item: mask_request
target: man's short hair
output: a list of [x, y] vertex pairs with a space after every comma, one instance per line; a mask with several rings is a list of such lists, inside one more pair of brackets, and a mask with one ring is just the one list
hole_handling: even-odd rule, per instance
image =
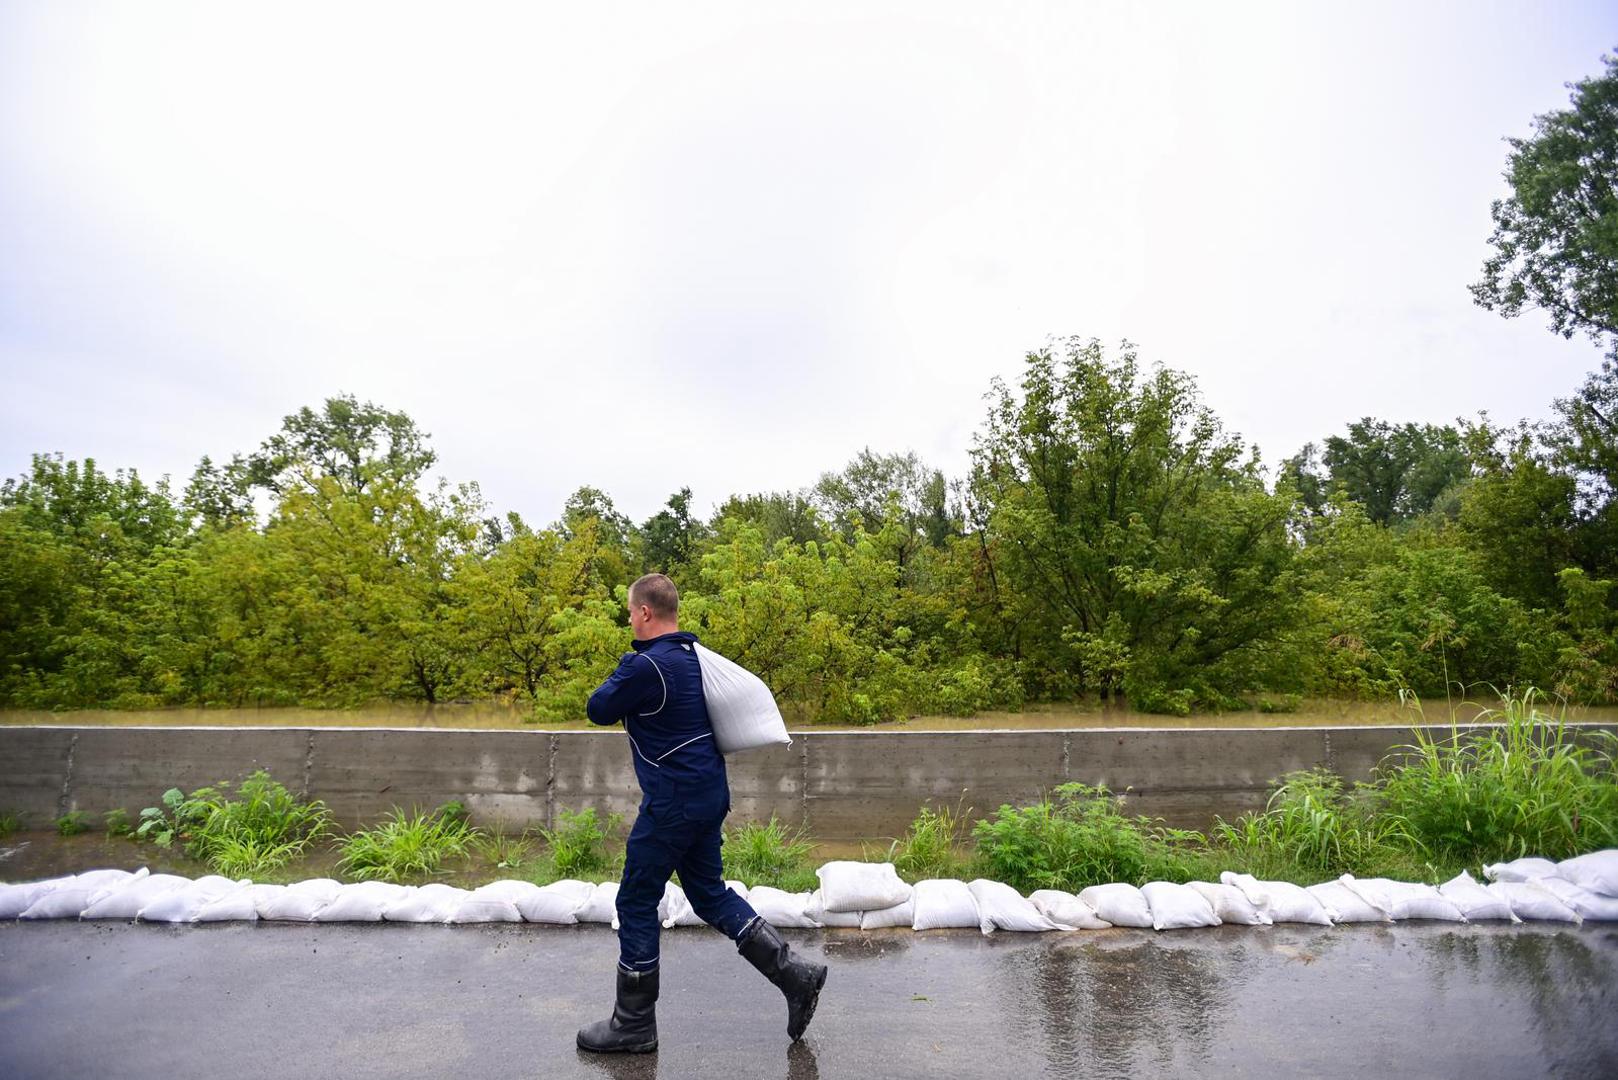
[[629, 604], [633, 607], [645, 605], [659, 618], [668, 619], [676, 618], [678, 611], [678, 591], [670, 578], [661, 573], [651, 573], [638, 578], [630, 587], [628, 595]]

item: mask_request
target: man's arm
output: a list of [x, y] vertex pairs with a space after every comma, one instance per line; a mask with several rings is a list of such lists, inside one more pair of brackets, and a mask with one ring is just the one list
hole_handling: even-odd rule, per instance
[[609, 678], [592, 693], [587, 703], [587, 715], [592, 723], [600, 725], [613, 725], [634, 712], [644, 711], [661, 685], [661, 681], [651, 660], [631, 651], [622, 657], [617, 668]]

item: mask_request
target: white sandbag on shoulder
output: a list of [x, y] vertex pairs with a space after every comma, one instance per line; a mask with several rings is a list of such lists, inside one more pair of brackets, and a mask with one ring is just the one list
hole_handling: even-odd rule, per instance
[[915, 912], [911, 926], [914, 931], [955, 928], [981, 928], [977, 902], [968, 885], [963, 881], [952, 879], [928, 879], [919, 882], [913, 887], [912, 901]]
[[1519, 882], [1495, 881], [1485, 886], [1486, 890], [1507, 902], [1515, 915], [1522, 921], [1554, 921], [1582, 924], [1583, 918], [1553, 893], [1541, 887], [1535, 882]]
[[1580, 886], [1590, 892], [1609, 897], [1618, 897], [1618, 849], [1607, 849], [1563, 860], [1556, 864], [1557, 869], [1556, 876]]
[[237, 882], [237, 887], [226, 891], [203, 905], [192, 918], [191, 922], [202, 923], [233, 921], [254, 921], [258, 920], [256, 885], [245, 878]]
[[1028, 898], [1035, 908], [1055, 923], [1077, 929], [1109, 929], [1112, 924], [1102, 919], [1085, 903], [1075, 895], [1064, 891], [1047, 889], [1034, 891]]
[[472, 890], [460, 900], [445, 922], [459, 924], [501, 922], [522, 922], [522, 917], [511, 897], [512, 891], [508, 886], [519, 883], [497, 881]]
[[823, 892], [820, 888], [811, 892], [805, 908], [805, 915], [819, 926], [831, 928], [857, 928], [861, 926], [863, 913], [859, 911], [844, 912], [840, 911], [828, 911], [825, 906]]
[[1338, 924], [1357, 923], [1389, 923], [1394, 920], [1387, 911], [1373, 904], [1338, 880], [1331, 880], [1306, 887], [1306, 891], [1315, 897], [1326, 909], [1333, 922]]
[[381, 922], [384, 910], [410, 893], [409, 886], [375, 880], [341, 885], [332, 899], [314, 914], [312, 921], [324, 923], [333, 922]]
[[1254, 906], [1262, 911], [1275, 923], [1291, 922], [1318, 925], [1332, 925], [1332, 917], [1317, 898], [1302, 887], [1290, 882], [1280, 881], [1260, 881], [1247, 874], [1235, 874], [1227, 871], [1221, 873], [1221, 883], [1237, 886]]
[[175, 874], [151, 874], [127, 882], [94, 903], [81, 914], [82, 919], [135, 919], [141, 909], [168, 891], [188, 885], [191, 879]]
[[968, 886], [977, 902], [979, 914], [979, 926], [982, 933], [989, 934], [996, 930], [1019, 932], [1038, 932], [1075, 929], [1052, 921], [1015, 889], [1007, 884], [987, 879], [975, 879]]
[[1490, 881], [1507, 882], [1525, 882], [1544, 877], [1557, 876], [1558, 868], [1557, 864], [1547, 859], [1536, 857], [1523, 857], [1515, 860], [1488, 865], [1483, 868], [1484, 874]]
[[13, 919], [19, 916], [45, 894], [73, 881], [75, 875], [65, 875], [60, 877], [0, 886], [0, 918]]
[[893, 862], [873, 863], [851, 861], [833, 861], [822, 865], [816, 872], [825, 909], [829, 913], [878, 910], [896, 905], [911, 897], [912, 887], [899, 878]]
[[1080, 891], [1077, 898], [1095, 912], [1097, 917], [1114, 926], [1142, 928], [1149, 928], [1153, 926], [1150, 908], [1144, 896], [1138, 888], [1128, 883], [1108, 883], [1089, 887]]
[[809, 917], [807, 909], [812, 894], [807, 891], [799, 893], [789, 893], [777, 888], [766, 886], [754, 886], [750, 891], [748, 901], [757, 913], [774, 927], [818, 928], [819, 924]]
[[616, 899], [619, 888], [619, 882], [604, 882], [593, 886], [590, 894], [583, 904], [575, 911], [575, 918], [578, 923], [611, 924], [616, 922]]
[[791, 740], [777, 705], [767, 685], [755, 674], [698, 642], [693, 642], [692, 647], [698, 658], [703, 693], [716, 744], [721, 754], [727, 755], [754, 748], [775, 745], [790, 745]]
[[1430, 920], [1465, 922], [1465, 916], [1455, 904], [1446, 898], [1433, 886], [1423, 883], [1404, 882], [1383, 878], [1358, 878], [1345, 873], [1339, 880], [1348, 888], [1367, 902], [1387, 912], [1395, 921]]
[[1521, 922], [1505, 899], [1491, 892], [1473, 878], [1467, 871], [1463, 870], [1460, 874], [1439, 886], [1439, 892], [1459, 909], [1469, 922], [1493, 920], [1516, 922]]
[[1618, 921], [1618, 897], [1603, 896], [1560, 878], [1543, 878], [1532, 883], [1551, 893], [1572, 909], [1586, 921]]
[[863, 913], [859, 925], [860, 930], [870, 930], [900, 927], [907, 928], [911, 927], [914, 921], [915, 906], [913, 893], [912, 898], [892, 907]]
[[187, 885], [165, 893], [140, 910], [139, 919], [149, 922], [190, 923], [209, 904], [235, 891], [246, 887], [252, 883], [244, 879], [239, 881], [218, 875], [207, 875], [191, 882]]
[[79, 918], [84, 911], [122, 886], [148, 876], [147, 868], [143, 867], [134, 873], [121, 870], [98, 870], [75, 875], [72, 880], [44, 893], [17, 917], [24, 919]]
[[287, 885], [284, 891], [277, 893], [258, 893], [257, 909], [260, 919], [267, 920], [310, 922], [321, 909], [335, 898], [342, 884], [332, 878], [313, 878]]
[[1248, 900], [1245, 894], [1235, 886], [1221, 883], [1193, 881], [1186, 884], [1201, 895], [1210, 905], [1222, 923], [1242, 925], [1271, 925], [1270, 918]]
[[1221, 923], [1211, 905], [1195, 890], [1184, 884], [1164, 881], [1152, 881], [1142, 886], [1141, 891], [1151, 914], [1153, 928], [1158, 931], [1217, 926]]

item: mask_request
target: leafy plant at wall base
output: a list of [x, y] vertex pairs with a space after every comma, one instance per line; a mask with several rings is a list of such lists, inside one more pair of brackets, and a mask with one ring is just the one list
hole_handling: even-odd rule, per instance
[[799, 879], [807, 868], [809, 854], [813, 846], [802, 831], [791, 832], [773, 814], [767, 823], [748, 822], [733, 830], [727, 828], [723, 835], [721, 856], [727, 875], [745, 881], [750, 885], [762, 884], [785, 888], [784, 882], [796, 875]]
[[78, 835], [88, 831], [91, 827], [90, 822], [90, 816], [87, 812], [79, 810], [73, 810], [57, 818], [55, 822], [58, 834], [64, 837]]
[[127, 811], [120, 807], [107, 811], [104, 815], [106, 832], [109, 837], [128, 837], [133, 835], [134, 827], [131, 822]]
[[614, 863], [606, 848], [608, 836], [616, 834], [623, 818], [617, 813], [609, 814], [603, 830], [594, 807], [576, 811], [558, 809], [559, 824], [553, 829], [540, 829], [540, 833], [549, 847], [555, 872], [562, 877], [580, 877], [603, 872]]
[[467, 823], [465, 813], [447, 805], [430, 814], [415, 810], [409, 815], [396, 806], [386, 821], [375, 828], [356, 832], [343, 841], [340, 864], [346, 876], [360, 880], [398, 881], [434, 873], [448, 858], [464, 856], [479, 836]]

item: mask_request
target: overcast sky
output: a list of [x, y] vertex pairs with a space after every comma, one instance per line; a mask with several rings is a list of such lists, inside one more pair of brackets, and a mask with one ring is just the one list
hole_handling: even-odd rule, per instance
[[1600, 362], [1595, 346], [1554, 336], [1537, 313], [1510, 322], [1471, 304], [1508, 146], [1618, 44], [1618, 4], [1094, 4], [594, 4], [0, 3], [0, 475], [24, 472], [31, 452], [49, 450], [185, 480], [198, 458], [254, 449], [290, 411], [343, 391], [410, 413], [433, 437], [443, 476], [480, 482], [493, 507], [549, 522], [579, 484], [601, 486], [637, 521], [686, 484], [704, 511], [733, 493], [806, 486], [862, 449], [915, 451], [953, 476], [962, 473], [992, 375], [1016, 376], [1024, 353], [1055, 335], [1132, 340], [1144, 358], [1193, 373], [1213, 411], [1272, 463], [1368, 414], [1395, 422], [1542, 418]]

